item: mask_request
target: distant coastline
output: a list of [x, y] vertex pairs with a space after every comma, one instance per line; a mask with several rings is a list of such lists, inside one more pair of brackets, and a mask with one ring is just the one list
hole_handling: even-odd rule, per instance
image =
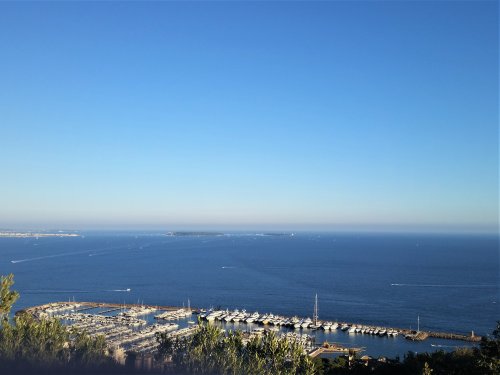
[[0, 238], [28, 238], [51, 237], [79, 237], [82, 235], [75, 233], [50, 233], [28, 232], [17, 232], [3, 231], [1, 232], [0, 233]]

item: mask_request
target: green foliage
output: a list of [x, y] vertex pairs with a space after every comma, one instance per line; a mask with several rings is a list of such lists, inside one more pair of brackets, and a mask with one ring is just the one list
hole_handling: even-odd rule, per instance
[[459, 348], [451, 352], [438, 351], [431, 353], [423, 353], [417, 354], [409, 352], [402, 361], [392, 359], [384, 363], [371, 360], [368, 364], [358, 359], [349, 360], [346, 355], [331, 359], [319, 358], [312, 359], [304, 354], [300, 345], [278, 338], [272, 331], [261, 337], [253, 337], [244, 346], [242, 333], [238, 331], [225, 333], [213, 324], [201, 325], [195, 335], [189, 339], [170, 339], [167, 334], [158, 335], [159, 349], [159, 358], [169, 359], [174, 373], [235, 375], [240, 374], [256, 374], [260, 375], [283, 374], [315, 374], [319, 375], [348, 374], [418, 375], [422, 374], [429, 375], [476, 375], [500, 374], [499, 352], [500, 348], [500, 321], [490, 338], [484, 338], [478, 349]]
[[483, 337], [480, 343], [479, 350], [477, 351], [478, 357], [478, 362], [480, 367], [487, 373], [496, 374], [500, 374], [500, 321], [497, 321], [497, 325], [492, 334], [492, 339]]
[[70, 361], [78, 366], [91, 367], [99, 367], [110, 364], [111, 359], [107, 356], [108, 352], [105, 337], [101, 335], [94, 338], [83, 332], [76, 331], [71, 342], [71, 354]]
[[272, 332], [268, 333], [261, 337], [253, 337], [245, 345], [242, 331], [231, 331], [226, 334], [223, 330], [212, 324], [200, 324], [198, 330], [191, 338], [182, 340], [168, 338], [166, 334], [158, 335], [159, 349], [159, 357], [171, 360], [174, 373], [184, 372], [194, 374], [215, 374], [226, 375], [248, 374], [271, 375], [292, 375], [296, 374], [311, 375], [315, 373], [315, 366], [312, 360], [304, 354], [301, 346], [297, 343], [278, 337]]
[[66, 363], [69, 358], [69, 344], [68, 346], [69, 335], [66, 329], [62, 326], [60, 322], [54, 319], [35, 320], [33, 317], [27, 314], [23, 314], [14, 318], [14, 324], [4, 324], [0, 332], [0, 358], [5, 361], [16, 362], [22, 363], [26, 365], [38, 365], [44, 367], [49, 367], [61, 363]]
[[19, 295], [16, 291], [11, 291], [10, 289], [14, 283], [14, 277], [12, 273], [7, 276], [0, 276], [0, 318], [2, 323], [6, 323], [8, 319], [8, 316], [14, 303], [18, 299]]
[[79, 369], [102, 367], [106, 364], [111, 364], [111, 360], [106, 354], [107, 350], [104, 337], [92, 338], [84, 332], [80, 332], [76, 330], [69, 330], [56, 319], [36, 319], [28, 313], [17, 314], [11, 323], [8, 319], [8, 315], [14, 302], [18, 297], [18, 293], [10, 290], [13, 283], [13, 276], [1, 277], [0, 310], [2, 317], [2, 324], [0, 328], [0, 372], [5, 369], [12, 371], [50, 370]]

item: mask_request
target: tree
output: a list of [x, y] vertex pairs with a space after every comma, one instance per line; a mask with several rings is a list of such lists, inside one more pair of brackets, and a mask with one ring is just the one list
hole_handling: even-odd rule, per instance
[[34, 319], [31, 315], [25, 313], [14, 317], [14, 324], [4, 324], [0, 332], [0, 359], [14, 363], [21, 363], [26, 366], [51, 367], [68, 361], [69, 357], [69, 333], [61, 323], [55, 319], [43, 319], [39, 321]]
[[113, 362], [107, 355], [107, 346], [103, 336], [93, 338], [84, 332], [73, 329], [69, 330], [58, 320], [54, 318], [48, 319], [36, 319], [31, 314], [25, 313], [16, 314], [11, 322], [8, 317], [13, 304], [19, 296], [17, 292], [9, 290], [13, 284], [13, 274], [1, 277], [0, 304], [0, 311], [2, 322], [0, 329], [0, 370], [19, 371], [24, 372], [32, 370], [59, 370], [66, 373], [69, 367], [78, 371], [88, 368], [96, 368], [109, 369]]
[[96, 337], [91, 337], [85, 332], [73, 331], [73, 339], [71, 343], [71, 363], [86, 367], [99, 367], [109, 364], [111, 359], [108, 356], [107, 346], [104, 335], [100, 335]]
[[480, 343], [478, 354], [479, 358], [478, 361], [480, 367], [489, 372], [493, 374], [500, 374], [500, 321], [497, 321], [496, 327], [492, 333], [492, 338], [483, 337]]
[[245, 374], [274, 375], [312, 375], [316, 369], [312, 360], [305, 354], [301, 345], [296, 342], [279, 337], [273, 332], [269, 332], [260, 337], [255, 336], [249, 339], [245, 346], [242, 331], [230, 331], [226, 333], [220, 328], [212, 324], [203, 324], [201, 322], [197, 332], [190, 338], [183, 341], [172, 339], [167, 333], [156, 336], [159, 343], [158, 353], [160, 358], [170, 359], [173, 366], [173, 373], [180, 373], [230, 375]]
[[10, 289], [14, 283], [14, 274], [10, 274], [7, 276], [0, 276], [0, 318], [3, 324], [8, 321], [8, 317], [12, 307], [15, 302], [19, 297], [19, 294], [15, 291], [11, 291]]

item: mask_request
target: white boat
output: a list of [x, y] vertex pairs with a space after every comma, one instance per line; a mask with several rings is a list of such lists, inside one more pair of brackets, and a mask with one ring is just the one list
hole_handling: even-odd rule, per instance
[[267, 315], [264, 315], [261, 319], [261, 324], [267, 325], [268, 323], [269, 325], [270, 317], [270, 316], [266, 314]]
[[322, 329], [326, 331], [330, 331], [332, 326], [331, 323], [323, 323], [321, 327]]
[[206, 320], [210, 322], [210, 321], [214, 321], [215, 319], [215, 315], [209, 314], [210, 315], [206, 316]]
[[339, 326], [337, 322], [334, 322], [331, 326], [331, 330], [334, 330], [338, 328]]
[[311, 326], [312, 320], [309, 318], [308, 318], [304, 320], [303, 321], [301, 325], [302, 326], [300, 327], [304, 329], [309, 327], [310, 324]]
[[356, 329], [353, 325], [348, 331], [348, 333], [355, 333], [356, 331]]

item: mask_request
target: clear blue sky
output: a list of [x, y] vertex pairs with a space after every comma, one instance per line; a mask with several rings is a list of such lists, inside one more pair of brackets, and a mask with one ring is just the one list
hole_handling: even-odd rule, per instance
[[0, 158], [2, 165], [0, 189], [0, 227], [143, 228], [276, 228], [291, 229], [498, 230], [498, 1], [355, 2], [0, 2]]

